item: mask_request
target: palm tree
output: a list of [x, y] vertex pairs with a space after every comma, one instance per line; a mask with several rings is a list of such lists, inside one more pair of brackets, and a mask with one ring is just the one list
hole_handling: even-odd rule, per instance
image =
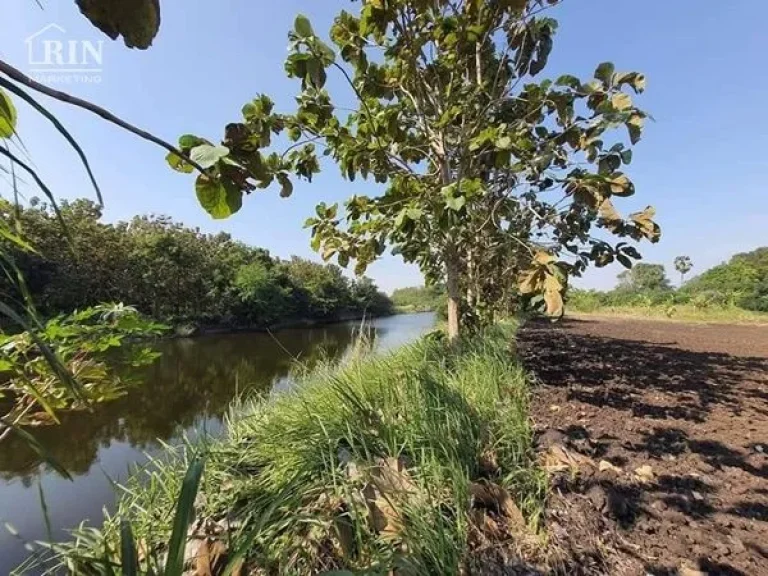
[[674, 266], [677, 271], [681, 274], [681, 286], [684, 282], [684, 278], [687, 273], [693, 268], [693, 264], [689, 256], [679, 256], [674, 259]]

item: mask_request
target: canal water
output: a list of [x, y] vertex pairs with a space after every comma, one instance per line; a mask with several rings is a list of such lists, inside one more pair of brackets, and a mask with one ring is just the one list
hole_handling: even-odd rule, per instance
[[[22, 441], [10, 437], [0, 446], [0, 574], [7, 574], [28, 556], [29, 543], [49, 539], [41, 504], [43, 494], [54, 539], [66, 539], [68, 530], [83, 522], [99, 526], [104, 509], [111, 510], [116, 502], [113, 482], [123, 482], [132, 468], [161, 453], [161, 442], [176, 443], [203, 433], [219, 434], [229, 404], [236, 396], [291, 386], [291, 373], [296, 360], [311, 363], [321, 359], [342, 359], [350, 350], [361, 327], [358, 321], [315, 328], [284, 330], [274, 334], [246, 333], [211, 335], [188, 339], [167, 340], [156, 344], [161, 356], [152, 366], [143, 369], [125, 396], [87, 412], [60, 414], [61, 425], [40, 428], [34, 432], [39, 441], [73, 477], [72, 481], [63, 478], [40, 460], [39, 456]], [[373, 342], [377, 352], [385, 352], [412, 341], [432, 328], [436, 320], [433, 313], [381, 317], [372, 321]]]

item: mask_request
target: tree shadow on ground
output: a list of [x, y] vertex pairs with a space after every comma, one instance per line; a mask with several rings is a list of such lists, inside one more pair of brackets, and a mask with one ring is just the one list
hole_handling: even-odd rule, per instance
[[[520, 334], [518, 348], [525, 365], [537, 377], [539, 388], [535, 410], [536, 420], [545, 426], [540, 435], [593, 459], [595, 469], [599, 460], [606, 460], [623, 469], [623, 473], [593, 470], [556, 487], [560, 493], [587, 500], [629, 541], [637, 544], [621, 551], [644, 563], [648, 574], [679, 574], [680, 558], [688, 565], [708, 574], [741, 575], [756, 573], [743, 568], [765, 565], [768, 551], [758, 544], [768, 522], [768, 463], [759, 455], [767, 450], [759, 421], [768, 414], [768, 358], [740, 354], [744, 333], [729, 333], [712, 341], [706, 339], [720, 335], [712, 328], [647, 326], [586, 320], [566, 320], [558, 324], [533, 321]], [[634, 467], [650, 462], [654, 473], [652, 480], [641, 482], [633, 478]], [[757, 443], [735, 427], [755, 422], [752, 434]], [[761, 337], [742, 347], [760, 353]], [[721, 346], [735, 354], [703, 350]], [[650, 561], [649, 546], [660, 561]], [[733, 549], [730, 534], [738, 541]]]
[[[715, 405], [724, 407], [736, 414], [740, 413], [744, 397], [765, 400], [768, 392], [758, 389], [744, 389], [745, 382], [756, 382], [757, 375], [768, 372], [768, 358], [744, 357], [712, 352], [696, 352], [675, 347], [676, 342], [659, 343], [578, 333], [567, 330], [571, 325], [589, 322], [584, 320], [565, 320], [555, 326], [537, 322], [526, 328], [519, 347], [527, 365], [532, 365], [539, 380], [546, 386], [567, 387], [569, 399], [600, 407], [609, 407], [630, 412], [633, 416], [660, 419], [672, 418], [702, 423]], [[657, 392], [655, 401], [650, 401], [648, 392]], [[553, 338], [561, 340], [553, 346]], [[741, 386], [738, 395], [733, 389]]]

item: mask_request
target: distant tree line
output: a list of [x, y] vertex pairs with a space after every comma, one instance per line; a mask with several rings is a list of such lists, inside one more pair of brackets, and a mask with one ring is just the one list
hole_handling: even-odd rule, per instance
[[[105, 223], [98, 205], [88, 200], [76, 200], [60, 205], [61, 221], [48, 204], [33, 201], [28, 208], [16, 207], [6, 201], [0, 204], [0, 215], [20, 230], [35, 252], [27, 253], [7, 246], [25, 280], [32, 300], [41, 314], [48, 317], [105, 302], [123, 302], [156, 319], [166, 322], [232, 326], [265, 326], [297, 320], [331, 320], [363, 315], [384, 315], [392, 312], [392, 303], [369, 278], [347, 279], [338, 266], [319, 264], [296, 256], [287, 261], [272, 257], [267, 250], [248, 246], [224, 233], [213, 235], [189, 228], [164, 216], [139, 216], [129, 222]], [[22, 300], [14, 282], [2, 278], [0, 286], [5, 297]]]
[[397, 310], [404, 312], [420, 312], [441, 310], [447, 306], [447, 294], [444, 286], [440, 285], [435, 286], [409, 287], [396, 289], [392, 294], [392, 301]]
[[[734, 255], [729, 261], [714, 267], [684, 283], [677, 290], [673, 287], [662, 264], [637, 263], [632, 269], [619, 274], [617, 287], [609, 291], [585, 290], [569, 290], [568, 301], [572, 308], [586, 310], [609, 306], [646, 306], [668, 304], [691, 304], [700, 308], [716, 306], [724, 307], [729, 306], [760, 312], [768, 312], [768, 247], [762, 247], [753, 251]], [[681, 256], [676, 259], [675, 267], [682, 277], [694, 267], [689, 257]]]

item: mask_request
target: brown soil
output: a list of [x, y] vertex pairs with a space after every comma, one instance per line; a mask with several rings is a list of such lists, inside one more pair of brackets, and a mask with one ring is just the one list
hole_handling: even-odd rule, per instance
[[534, 395], [533, 413], [542, 450], [555, 446], [559, 454], [573, 454], [578, 464], [553, 477], [554, 487], [547, 518], [553, 541], [561, 548], [565, 574], [768, 575], [768, 326], [704, 325], [620, 319], [579, 318], [556, 323], [532, 322], [520, 334], [519, 348], [527, 366], [541, 381]]

